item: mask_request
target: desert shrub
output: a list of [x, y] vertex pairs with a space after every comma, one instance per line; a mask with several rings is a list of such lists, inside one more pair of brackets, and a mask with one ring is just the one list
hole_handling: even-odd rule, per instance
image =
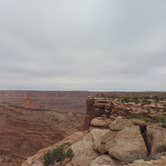
[[143, 105], [147, 105], [151, 104], [151, 101], [144, 99], [142, 102]]
[[144, 99], [146, 100], [150, 99], [150, 96], [145, 96]]
[[159, 97], [158, 96], [154, 96], [151, 98], [157, 102], [159, 101]]
[[123, 103], [127, 103], [131, 101], [130, 100], [129, 98], [123, 98], [122, 101]]
[[139, 100], [137, 99], [136, 98], [134, 102], [137, 104], [139, 103]]
[[59, 146], [55, 149], [46, 153], [43, 158], [44, 162], [44, 166], [49, 166], [49, 165], [54, 163], [55, 162], [62, 162], [65, 158], [69, 158], [71, 159], [74, 155], [69, 143], [65, 143]]
[[53, 162], [54, 160], [53, 154], [51, 152], [47, 152], [44, 156], [43, 160], [44, 158], [44, 165], [47, 166]]
[[74, 155], [74, 154], [71, 148], [69, 148], [66, 153], [66, 157], [72, 159]]
[[149, 121], [150, 119], [147, 117], [142, 115], [134, 114], [128, 114], [126, 117], [126, 118], [131, 119], [137, 119], [145, 121]]
[[137, 97], [133, 97], [135, 98], [130, 99], [130, 101], [135, 103], [138, 104], [139, 103], [139, 99]]
[[164, 128], [166, 128], [166, 116], [162, 115], [158, 116], [156, 116], [152, 118], [152, 122], [156, 123], [160, 123], [160, 126]]
[[152, 118], [153, 122], [159, 123], [162, 122], [166, 122], [166, 116], [162, 115], [158, 116], [156, 116]]

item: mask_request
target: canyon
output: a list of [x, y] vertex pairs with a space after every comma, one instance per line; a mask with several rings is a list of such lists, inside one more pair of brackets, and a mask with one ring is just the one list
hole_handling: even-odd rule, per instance
[[[143, 120], [147, 123], [156, 122], [160, 125], [165, 126], [165, 105], [166, 93], [156, 92], [143, 92], [139, 93], [131, 92], [99, 92], [77, 91], [61, 91], [57, 92], [45, 91], [40, 92], [38, 91], [0, 91], [0, 161], [0, 165], [5, 166], [20, 166], [30, 156], [36, 155], [42, 157], [38, 154], [44, 155], [48, 148], [46, 147], [55, 147], [51, 146], [64, 140], [68, 140], [72, 139], [75, 143], [79, 141], [90, 132], [91, 128], [96, 127], [100, 129], [107, 126], [108, 131], [108, 124], [120, 116], [122, 116], [128, 119], [135, 118]], [[105, 111], [106, 108], [111, 111], [111, 117], [104, 121], [100, 118], [95, 119], [95, 117], [101, 115], [100, 111]], [[94, 99], [88, 96], [96, 96], [91, 108], [89, 109], [87, 100]], [[109, 101], [113, 102], [114, 108], [111, 106]], [[43, 154], [43, 148], [46, 149]], [[88, 109], [91, 113], [87, 113]], [[99, 99], [99, 101], [95, 100]]]
[[19, 166], [23, 160], [25, 160], [28, 156], [32, 155], [40, 149], [48, 146], [52, 144], [61, 140], [72, 133], [81, 129], [83, 122], [83, 118], [82, 118], [86, 111], [86, 106], [85, 102], [90, 92], [46, 92], [24, 91], [0, 91], [0, 165], [7, 166]]

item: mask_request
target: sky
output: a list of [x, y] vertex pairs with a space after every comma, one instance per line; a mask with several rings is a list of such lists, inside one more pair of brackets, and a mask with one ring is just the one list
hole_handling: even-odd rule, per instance
[[0, 0], [0, 90], [75, 90], [128, 91], [166, 91], [166, 0]]

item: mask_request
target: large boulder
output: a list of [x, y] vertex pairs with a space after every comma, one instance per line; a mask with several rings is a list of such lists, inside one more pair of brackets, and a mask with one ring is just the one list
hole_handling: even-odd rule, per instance
[[102, 155], [98, 157], [94, 160], [92, 160], [92, 163], [91, 161], [90, 166], [116, 166], [117, 165], [115, 160], [114, 162], [114, 160], [109, 157], [111, 156], [106, 155]]
[[74, 155], [74, 157], [72, 159], [66, 166], [89, 166], [90, 162], [98, 156], [98, 155], [93, 149], [93, 138], [91, 134], [90, 133], [88, 134], [81, 140], [73, 144], [72, 145], [71, 147], [73, 151]]
[[125, 127], [122, 131], [118, 132], [115, 138], [108, 144], [110, 148], [109, 147], [108, 151], [110, 155], [111, 156], [121, 161], [126, 162], [131, 162], [137, 159], [144, 158], [146, 158], [147, 155], [147, 151], [145, 143], [143, 138], [140, 132], [140, 130], [138, 126], [133, 126], [129, 127]]
[[125, 162], [132, 162], [137, 159], [146, 158], [147, 154], [147, 151], [145, 143], [138, 126], [132, 126], [130, 127], [126, 127], [122, 130], [118, 132], [111, 132], [111, 131], [102, 137], [101, 145], [98, 148], [102, 154], [108, 152], [110, 156], [120, 161]]
[[112, 139], [113, 141], [115, 137], [117, 133], [117, 132], [110, 131], [108, 132], [102, 136], [100, 142], [97, 144], [96, 145], [94, 149], [98, 152], [102, 154], [108, 153], [108, 145], [110, 141], [111, 143]]
[[119, 131], [124, 129], [124, 128], [128, 126], [128, 127], [133, 126], [133, 122], [131, 120], [125, 119], [121, 117], [117, 117], [117, 119], [112, 122], [109, 126], [110, 130], [115, 131]]
[[101, 117], [97, 117], [93, 119], [92, 118], [91, 125], [93, 127], [105, 128], [109, 128], [109, 126], [112, 121], [109, 119]]
[[97, 148], [101, 147], [100, 144], [101, 146], [102, 137], [111, 131], [108, 129], [99, 129], [95, 128], [97, 129], [92, 129], [90, 132], [93, 138], [93, 149], [96, 151], [100, 152], [100, 149]]
[[166, 152], [166, 129], [155, 125], [152, 125], [147, 127], [148, 137], [149, 137], [148, 140], [150, 141], [151, 145], [151, 155], [156, 155], [157, 153]]

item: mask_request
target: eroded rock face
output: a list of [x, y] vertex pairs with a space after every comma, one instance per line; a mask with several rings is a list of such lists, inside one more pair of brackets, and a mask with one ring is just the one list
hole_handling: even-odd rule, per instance
[[131, 162], [137, 159], [146, 158], [147, 154], [147, 151], [145, 143], [141, 134], [138, 126], [134, 126], [130, 127], [125, 127], [122, 131], [118, 132], [114, 139], [107, 143], [107, 146], [106, 146], [110, 155], [111, 156], [121, 161], [126, 162]]
[[148, 138], [151, 142], [151, 155], [156, 155], [157, 153], [166, 152], [166, 129], [164, 128], [163, 128], [156, 126], [152, 125], [154, 126], [148, 126], [147, 129], [149, 138]]
[[[165, 160], [162, 159], [154, 161], [145, 161], [142, 159], [148, 159], [152, 156], [147, 156], [151, 154], [151, 153], [155, 155], [155, 159], [159, 159], [162, 153], [160, 155], [160, 152], [166, 151], [165, 149], [166, 133], [165, 129], [155, 126], [150, 126], [152, 125], [147, 126], [147, 124], [139, 120], [130, 120], [119, 117], [114, 122], [110, 122], [109, 128], [105, 129], [98, 124], [98, 128], [91, 127], [88, 131], [88, 133], [83, 133], [85, 132], [74, 134], [67, 139], [62, 141], [61, 143], [66, 142], [70, 142], [72, 150], [73, 150], [74, 156], [71, 161], [67, 161], [66, 166], [116, 166], [133, 163], [127, 166], [149, 166], [148, 164], [152, 164], [150, 166], [160, 166], [164, 163], [165, 164]], [[36, 155], [28, 159], [22, 166], [43, 166], [42, 158], [46, 151], [47, 151], [51, 148], [49, 148], [40, 152]], [[148, 151], [147, 145], [150, 145], [150, 151]], [[54, 145], [51, 149], [55, 148], [58, 145]], [[105, 124], [106, 119], [105, 120], [101, 122]], [[99, 118], [99, 120], [103, 120], [103, 118]], [[160, 156], [156, 158], [156, 154]], [[166, 166], [166, 165], [162, 165], [162, 166]]]
[[83, 139], [78, 142], [74, 143], [71, 147], [73, 151], [74, 155], [73, 159], [66, 165], [69, 166], [88, 166], [92, 160], [96, 158], [98, 155], [93, 149], [93, 138], [91, 133], [90, 133], [86, 135]]
[[134, 121], [135, 122], [134, 124], [132, 120], [128, 120], [120, 117], [110, 124], [110, 131], [108, 131], [100, 137], [99, 141], [95, 146], [95, 150], [96, 150], [102, 154], [107, 153], [112, 157], [120, 161], [125, 162], [132, 162], [137, 159], [146, 158], [147, 156], [147, 150], [139, 125], [143, 125], [141, 124], [143, 123]]
[[102, 151], [100, 150], [102, 149], [98, 149], [102, 146], [100, 146], [102, 141], [102, 137], [111, 131], [108, 129], [92, 129], [90, 133], [91, 133], [93, 140], [93, 149], [98, 152]]
[[108, 133], [104, 134], [101, 138], [100, 142], [97, 144], [96, 145], [95, 150], [102, 154], [108, 153], [109, 148], [108, 147], [109, 143], [113, 140], [114, 140], [114, 139], [116, 136], [117, 132], [109, 131]]

